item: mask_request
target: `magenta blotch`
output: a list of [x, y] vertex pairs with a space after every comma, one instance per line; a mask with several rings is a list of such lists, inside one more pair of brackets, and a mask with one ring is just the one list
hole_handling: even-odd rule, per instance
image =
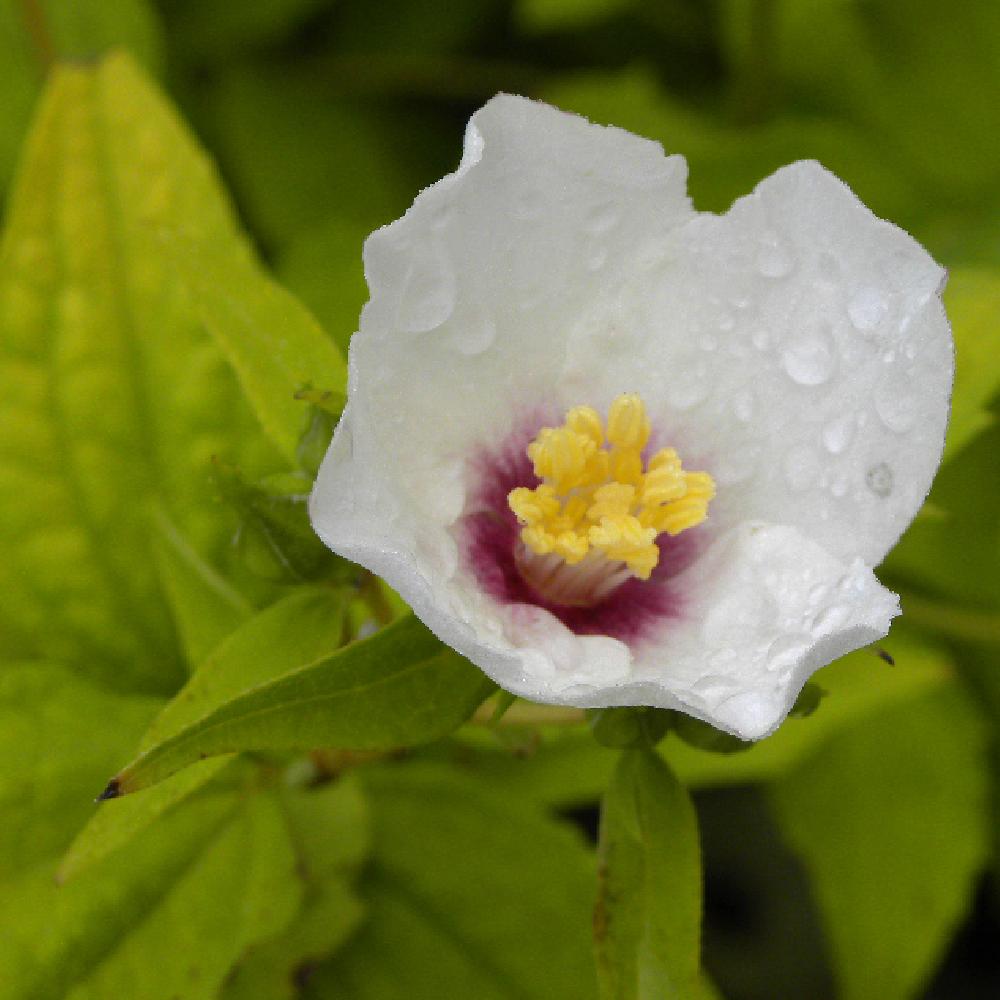
[[539, 483], [526, 449], [542, 425], [553, 422], [538, 418], [510, 434], [503, 444], [494, 450], [484, 448], [473, 464], [470, 499], [459, 526], [460, 544], [466, 566], [483, 591], [502, 605], [527, 605], [545, 609], [577, 635], [607, 635], [632, 646], [653, 635], [666, 622], [683, 617], [684, 600], [673, 579], [695, 559], [701, 548], [702, 531], [695, 528], [677, 536], [662, 535], [656, 540], [661, 556], [649, 580], [630, 578], [602, 601], [588, 608], [553, 604], [526, 582], [517, 568], [515, 556], [521, 529], [506, 500], [510, 491], [519, 486], [536, 487]]

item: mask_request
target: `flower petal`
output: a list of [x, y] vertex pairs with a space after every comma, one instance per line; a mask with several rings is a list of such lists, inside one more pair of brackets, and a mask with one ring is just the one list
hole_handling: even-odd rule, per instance
[[[871, 214], [841, 182], [814, 163], [799, 163], [778, 172], [723, 216], [693, 214], [684, 193], [685, 165], [645, 140], [518, 98], [501, 96], [473, 116], [459, 169], [421, 194], [403, 218], [369, 237], [364, 258], [372, 296], [350, 349], [349, 401], [310, 501], [314, 526], [327, 545], [388, 579], [434, 632], [511, 691], [536, 700], [583, 706], [646, 704], [681, 709], [749, 740], [777, 727], [809, 674], [839, 655], [883, 636], [899, 605], [871, 572], [920, 506], [943, 444], [953, 360], [949, 329], [938, 298], [944, 273], [912, 239]], [[670, 580], [669, 612], [626, 643], [608, 635], [577, 635], [540, 606], [503, 602], [484, 592], [469, 565], [460, 527], [477, 495], [484, 458], [530, 423], [521, 451], [544, 420], [560, 420], [571, 406], [606, 407], [624, 392], [641, 394], [652, 418], [651, 448], [676, 447], [687, 467], [709, 471], [719, 486], [695, 559]]]
[[[627, 389], [661, 404], [655, 421], [691, 465], [711, 471], [721, 489], [711, 515], [720, 526], [752, 518], [793, 525], [841, 559], [860, 557], [872, 566], [880, 562], [924, 501], [943, 449], [953, 371], [953, 346], [940, 298], [945, 273], [915, 241], [896, 227], [875, 217], [844, 184], [816, 163], [801, 162], [778, 171], [723, 216], [704, 214], [647, 247], [631, 279], [572, 330], [569, 357], [580, 360], [581, 371], [565, 373], [566, 380], [582, 378], [584, 363], [597, 370], [597, 402]], [[620, 329], [630, 330], [631, 350], [622, 351]]]

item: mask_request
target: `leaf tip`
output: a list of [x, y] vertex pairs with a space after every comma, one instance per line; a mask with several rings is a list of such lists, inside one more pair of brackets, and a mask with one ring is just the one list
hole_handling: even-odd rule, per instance
[[100, 802], [119, 797], [122, 793], [121, 784], [118, 778], [112, 778], [101, 793], [96, 797], [95, 802]]

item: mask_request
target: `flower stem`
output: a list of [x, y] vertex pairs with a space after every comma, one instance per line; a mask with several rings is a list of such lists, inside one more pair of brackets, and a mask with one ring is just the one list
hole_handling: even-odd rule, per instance
[[471, 724], [502, 727], [517, 726], [563, 725], [567, 726], [581, 724], [587, 720], [583, 709], [573, 707], [541, 705], [529, 702], [518, 701], [511, 705], [499, 720], [494, 721], [494, 705], [491, 698], [478, 708], [469, 721]]

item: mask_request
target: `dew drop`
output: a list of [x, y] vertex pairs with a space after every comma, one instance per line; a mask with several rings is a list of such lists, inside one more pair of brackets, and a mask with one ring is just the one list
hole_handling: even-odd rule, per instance
[[884, 295], [877, 289], [867, 286], [858, 290], [848, 304], [848, 314], [851, 322], [858, 331], [868, 331], [873, 330], [880, 325], [888, 312], [889, 304]]
[[801, 385], [814, 386], [822, 384], [830, 378], [836, 366], [836, 356], [832, 339], [827, 329], [820, 327], [813, 333], [796, 340], [786, 347], [782, 355], [782, 360], [785, 371], [793, 381]]
[[869, 468], [866, 474], [865, 481], [870, 491], [877, 496], [883, 498], [887, 497], [891, 494], [893, 486], [893, 474], [891, 468], [883, 462]]
[[898, 379], [893, 379], [890, 383], [879, 388], [875, 395], [875, 409], [879, 418], [888, 429], [897, 433], [904, 433], [912, 428], [916, 422], [919, 411], [919, 404], [916, 396]]
[[780, 238], [775, 233], [767, 233], [762, 240], [762, 244], [757, 257], [757, 265], [760, 272], [763, 276], [775, 279], [785, 277], [792, 269], [793, 261], [790, 253]]
[[848, 414], [837, 418], [826, 425], [822, 432], [822, 440], [825, 447], [831, 454], [841, 454], [849, 447], [854, 433], [854, 421], [853, 414]]
[[810, 488], [818, 478], [820, 471], [820, 463], [818, 457], [813, 449], [806, 445], [796, 445], [789, 450], [785, 457], [783, 465], [786, 480], [793, 491], [800, 492]]
[[482, 353], [488, 349], [494, 341], [496, 336], [496, 326], [490, 317], [481, 315], [463, 324], [453, 338], [452, 343], [457, 351], [466, 356], [474, 356]]
[[455, 305], [455, 287], [454, 276], [443, 255], [429, 254], [414, 261], [406, 276], [402, 300], [399, 307], [399, 327], [407, 332], [418, 333], [436, 329], [448, 319]]

